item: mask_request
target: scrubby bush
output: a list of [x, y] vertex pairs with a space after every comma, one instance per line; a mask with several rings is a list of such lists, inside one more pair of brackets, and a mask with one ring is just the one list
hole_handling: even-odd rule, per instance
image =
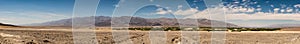
[[127, 28], [130, 30], [140, 30], [144, 31], [157, 30], [155, 31], [159, 30], [164, 31], [170, 31], [168, 30], [173, 31], [226, 31], [230, 30], [235, 31], [240, 31], [238, 32], [243, 31], [274, 31], [282, 29], [280, 28], [248, 28], [234, 27], [230, 27], [224, 30], [216, 30], [210, 27], [203, 27], [195, 28], [195, 27], [190, 30], [185, 30], [183, 29], [190, 28], [192, 27], [181, 27], [183, 28], [177, 27], [169, 27], [155, 28], [147, 27], [149, 28]]

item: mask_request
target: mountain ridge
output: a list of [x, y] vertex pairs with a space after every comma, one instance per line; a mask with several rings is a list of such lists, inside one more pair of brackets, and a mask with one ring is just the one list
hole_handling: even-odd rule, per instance
[[265, 26], [267, 27], [278, 28], [282, 28], [295, 27], [300, 27], [300, 24], [274, 24], [272, 25]]
[[6, 24], [0, 23], [0, 26], [9, 26], [18, 27], [16, 25]]
[[[95, 19], [95, 26], [100, 27], [106, 27], [115, 26], [126, 25], [126, 23], [129, 23], [129, 26], [177, 26], [181, 25], [188, 26], [194, 26], [207, 27], [211, 27], [211, 22], [226, 23], [227, 27], [238, 27], [238, 26], [233, 24], [219, 21], [211, 20], [207, 19], [184, 19], [168, 18], [150, 18], [134, 17], [126, 16], [116, 17], [100, 16], [93, 16], [91, 17], [79, 17], [73, 18], [74, 19], [79, 20], [76, 22], [80, 22], [76, 24], [77, 26], [77, 24], [81, 25], [88, 24], [84, 22], [90, 21], [92, 20], [87, 20], [92, 18], [94, 17]], [[29, 26], [72, 26], [72, 22], [72, 18], [71, 18], [67, 19], [64, 19], [55, 21], [51, 21], [42, 23], [37, 23], [26, 25]], [[193, 22], [187, 22], [190, 21], [194, 21], [197, 20], [197, 23], [199, 24], [193, 24]], [[185, 23], [180, 24], [177, 22], [179, 20], [181, 21]], [[131, 21], [127, 22], [124, 20], [128, 20], [131, 19]], [[112, 19], [115, 19], [113, 20], [117, 22], [112, 22], [111, 23]]]

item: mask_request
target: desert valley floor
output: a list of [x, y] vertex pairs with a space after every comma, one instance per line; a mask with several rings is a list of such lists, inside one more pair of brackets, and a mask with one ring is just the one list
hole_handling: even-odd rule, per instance
[[[29, 30], [25, 30], [19, 29], [21, 30], [15, 29], [0, 29], [0, 44], [74, 44], [73, 42], [72, 31], [64, 30], [38, 30], [40, 29], [34, 30], [35, 29]], [[296, 31], [290, 32], [284, 31], [280, 31], [282, 32], [226, 32], [226, 35], [225, 44], [300, 44], [300, 33]], [[111, 44], [120, 43], [126, 41], [132, 41], [132, 43], [137, 44], [151, 44], [149, 37], [149, 32], [147, 31], [130, 31], [130, 36], [129, 38], [122, 41], [115, 41], [112, 39], [113, 37], [111, 32], [109, 31], [96, 31], [97, 39], [99, 44]], [[157, 37], [162, 39], [166, 39], [165, 43], [158, 43], [161, 44], [176, 44], [180, 43], [181, 39], [179, 38], [189, 39], [189, 37], [187, 37], [179, 36], [182, 34], [178, 31], [166, 31], [166, 36], [157, 36]], [[202, 44], [211, 44], [211, 32], [203, 31], [199, 31], [200, 34], [194, 37], [201, 37], [197, 39], [192, 39], [195, 40], [200, 40], [199, 43]]]

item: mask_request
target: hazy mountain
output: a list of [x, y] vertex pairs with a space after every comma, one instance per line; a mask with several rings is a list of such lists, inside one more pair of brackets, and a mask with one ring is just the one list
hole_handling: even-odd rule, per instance
[[292, 27], [300, 27], [300, 24], [276, 24], [272, 25], [266, 26], [267, 27], [279, 28]]
[[[114, 26], [123, 26], [128, 23], [129, 23], [130, 26], [179, 26], [179, 22], [178, 24], [177, 19], [173, 18], [148, 18], [134, 17], [130, 18], [130, 16], [114, 17], [100, 16], [96, 16], [95, 19], [95, 26], [101, 27], [105, 27], [113, 25]], [[211, 22], [214, 22], [225, 23], [225, 22], [216, 21], [207, 19], [197, 19], [198, 23], [199, 24], [196, 24], [190, 21], [194, 21], [196, 19], [178, 19], [183, 22], [181, 25], [190, 26], [195, 26], [197, 25], [203, 27], [209, 27], [211, 26]], [[53, 21], [42, 23], [31, 24], [28, 26], [72, 26], [72, 19], [61, 19], [63, 20]], [[73, 18], [77, 20], [76, 25], [82, 25], [87, 24], [83, 22], [87, 22], [92, 20], [89, 20], [94, 17], [80, 17], [76, 18]], [[226, 23], [229, 28], [230, 27], [236, 27], [237, 25], [232, 24], [228, 23]], [[126, 22], [126, 20], [128, 20], [131, 19], [131, 21]], [[113, 18], [115, 22], [111, 22]]]
[[6, 24], [0, 23], [0, 26], [14, 26], [16, 25]]

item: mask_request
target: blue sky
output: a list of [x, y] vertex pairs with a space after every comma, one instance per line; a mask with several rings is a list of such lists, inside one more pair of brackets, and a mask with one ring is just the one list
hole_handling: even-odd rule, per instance
[[0, 10], [3, 11], [13, 11], [20, 12], [29, 11], [33, 11], [48, 12], [62, 14], [68, 14], [72, 13], [73, 6], [74, 2], [74, 0], [1, 0], [0, 3], [1, 7], [0, 7], [1, 9]]
[[[175, 18], [172, 16], [176, 15], [181, 16], [185, 18], [195, 18], [190, 16], [197, 16], [196, 18], [205, 18], [210, 19], [207, 17], [207, 12], [205, 11], [216, 9], [225, 8], [228, 13], [228, 15], [226, 14], [228, 22], [239, 25], [246, 26], [253, 26], [251, 27], [260, 26], [264, 26], [274, 24], [280, 24], [284, 23], [295, 24], [299, 24], [300, 20], [300, 11], [300, 1], [296, 0], [223, 0], [222, 3], [221, 7], [215, 8], [207, 8], [203, 0], [186, 0], [191, 8], [192, 9], [178, 11], [178, 10], [169, 10], [163, 7], [161, 7], [153, 5], [146, 6], [137, 11], [136, 16], [140, 17], [151, 18], [168, 17]], [[73, 17], [72, 16], [73, 8], [75, 0], [0, 0], [0, 22], [12, 24], [21, 24], [38, 23], [57, 20], [69, 18]], [[100, 0], [100, 2], [98, 6], [97, 14], [95, 15], [100, 16], [111, 16], [114, 11], [115, 7], [121, 6], [118, 4], [120, 0]], [[168, 4], [175, 4], [173, 3], [165, 3]], [[184, 15], [184, 14], [188, 14], [189, 15]], [[215, 10], [213, 11], [217, 11], [219, 10]], [[221, 10], [219, 11], [223, 11], [225, 10]]]
[[71, 17], [74, 3], [74, 0], [0, 0], [0, 16], [1, 14], [0, 22], [14, 24], [20, 24], [35, 23], [44, 22], [54, 20], [63, 19]]

